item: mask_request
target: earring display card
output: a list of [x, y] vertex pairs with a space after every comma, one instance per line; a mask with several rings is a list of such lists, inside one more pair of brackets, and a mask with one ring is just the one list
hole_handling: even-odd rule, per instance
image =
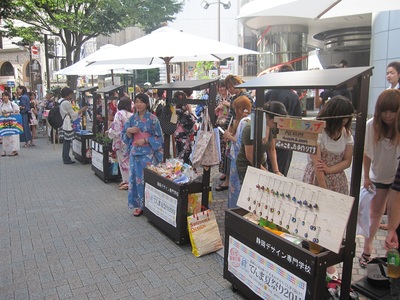
[[248, 167], [238, 200], [238, 206], [282, 227], [287, 229], [290, 233], [315, 243], [336, 253], [339, 253], [340, 249], [352, 206], [354, 201], [354, 197], [342, 194], [271, 173], [252, 167]]

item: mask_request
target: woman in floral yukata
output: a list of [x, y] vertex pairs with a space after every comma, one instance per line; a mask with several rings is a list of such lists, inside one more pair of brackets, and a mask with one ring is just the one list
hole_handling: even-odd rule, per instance
[[129, 186], [128, 182], [129, 176], [129, 153], [127, 153], [127, 145], [122, 141], [121, 137], [121, 133], [124, 128], [125, 123], [127, 122], [132, 115], [132, 102], [130, 98], [123, 96], [118, 103], [118, 110], [115, 115], [112, 123], [108, 132], [108, 136], [113, 139], [112, 148], [116, 153], [121, 174], [122, 181], [119, 185], [119, 190], [128, 190]]
[[130, 156], [129, 188], [128, 193], [128, 205], [130, 209], [134, 209], [133, 216], [139, 216], [143, 213], [144, 203], [144, 169], [149, 165], [156, 165], [162, 162], [163, 158], [163, 138], [161, 126], [156, 116], [150, 113], [149, 109], [150, 107], [149, 97], [145, 93], [140, 93], [135, 96], [135, 103], [136, 113], [131, 116], [125, 125], [122, 134], [123, 142], [128, 145], [128, 152]]

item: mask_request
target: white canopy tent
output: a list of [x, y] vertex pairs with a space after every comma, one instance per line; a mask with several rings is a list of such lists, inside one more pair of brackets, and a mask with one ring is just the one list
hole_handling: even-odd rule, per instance
[[110, 55], [110, 52], [92, 59], [93, 65], [119, 64], [123, 66], [127, 64], [141, 64], [152, 65], [161, 63], [165, 63], [167, 71], [167, 78], [169, 83], [170, 78], [168, 65], [172, 62], [209, 61], [218, 61], [226, 58], [240, 55], [255, 54], [259, 54], [258, 52], [217, 41], [182, 32], [168, 27], [162, 27], [147, 35], [127, 43], [121, 46]]

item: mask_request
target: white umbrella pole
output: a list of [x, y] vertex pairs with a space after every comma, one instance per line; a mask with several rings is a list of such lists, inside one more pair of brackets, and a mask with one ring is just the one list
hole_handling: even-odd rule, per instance
[[170, 83], [171, 82], [170, 73], [170, 66], [169, 64], [172, 58], [173, 57], [165, 57], [161, 59], [165, 60], [164, 61], [166, 66], [167, 79], [167, 83]]

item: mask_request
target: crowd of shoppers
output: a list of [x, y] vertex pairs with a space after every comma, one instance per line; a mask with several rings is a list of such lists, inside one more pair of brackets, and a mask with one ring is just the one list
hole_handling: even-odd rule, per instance
[[[375, 195], [371, 201], [369, 237], [365, 238], [363, 252], [359, 258], [360, 267], [365, 267], [372, 258], [374, 238], [387, 205], [388, 220], [388, 233], [386, 244], [388, 248], [399, 247], [398, 237], [400, 221], [400, 163], [400, 116], [400, 62], [391, 62], [387, 67], [388, 89], [382, 92], [377, 100], [373, 118], [367, 121], [363, 162], [364, 173], [363, 187], [375, 190]], [[119, 189], [128, 191], [128, 207], [133, 210], [133, 216], [141, 216], [144, 208], [144, 168], [149, 165], [157, 165], [163, 161], [164, 142], [162, 129], [155, 112], [165, 104], [164, 91], [149, 91], [136, 93], [133, 100], [126, 96], [114, 99], [110, 105], [112, 116], [106, 116], [111, 125], [106, 133], [113, 140], [112, 149], [116, 154], [122, 178]], [[228, 208], [236, 208], [240, 191], [248, 167], [253, 165], [254, 142], [251, 136], [251, 120], [255, 107], [254, 98], [249, 91], [236, 87], [244, 81], [239, 76], [229, 75], [223, 80], [218, 80], [214, 127], [221, 127], [220, 140], [221, 160], [219, 166], [221, 184], [214, 188], [216, 192], [228, 190]], [[326, 121], [326, 128], [318, 135], [316, 155], [309, 155], [303, 177], [303, 182], [348, 195], [349, 193], [348, 180], [344, 172], [352, 164], [353, 150], [353, 139], [351, 128], [354, 111], [350, 91], [346, 89], [318, 91], [319, 109], [317, 119]], [[259, 169], [287, 177], [293, 152], [276, 148], [277, 129], [274, 120], [274, 116], [287, 116], [301, 118], [302, 112], [298, 92], [291, 89], [269, 90], [265, 95], [263, 108], [266, 112], [266, 133], [260, 145], [263, 155]], [[2, 96], [1, 111], [2, 116], [21, 113], [24, 134], [2, 137], [2, 156], [17, 156], [20, 149], [20, 140], [26, 148], [34, 145], [42, 109], [51, 109], [55, 100], [48, 94], [44, 103], [38, 103], [34, 93], [28, 93], [24, 86], [18, 86], [17, 91], [19, 106], [10, 100], [11, 95], [5, 91]], [[176, 117], [176, 130], [173, 136], [173, 145], [176, 149], [176, 157], [189, 164], [197, 127], [197, 119], [192, 112], [192, 107], [184, 102], [192, 97], [192, 91], [176, 91], [173, 98], [181, 101], [173, 106]], [[65, 165], [74, 163], [69, 154], [73, 137], [72, 122], [87, 110], [87, 106], [74, 110], [71, 103], [74, 99], [74, 91], [66, 86], [61, 91], [61, 97], [58, 101], [63, 122], [60, 134], [63, 140], [62, 160]], [[99, 94], [93, 101], [97, 108], [98, 131], [101, 132], [105, 121], [102, 111], [102, 98]], [[335, 266], [329, 266], [327, 272], [329, 277], [335, 279], [339, 278]], [[291, 65], [282, 65], [278, 72], [293, 72]], [[393, 281], [394, 290], [400, 290], [400, 282]], [[206, 90], [204, 93], [209, 101], [209, 94]]]

